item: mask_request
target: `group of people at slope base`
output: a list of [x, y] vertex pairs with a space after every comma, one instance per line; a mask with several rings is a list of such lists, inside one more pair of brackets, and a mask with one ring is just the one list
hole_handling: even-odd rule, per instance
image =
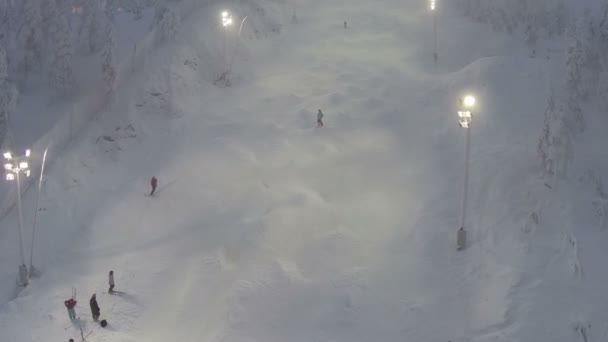
[[[77, 301], [75, 298], [75, 294], [73, 294], [72, 297], [65, 301], [64, 300], [64, 305], [66, 306], [70, 320], [76, 320], [76, 313], [75, 308]], [[100, 316], [100, 308], [96, 299], [96, 294], [94, 293], [91, 297], [89, 302], [93, 320], [97, 322]], [[114, 288], [115, 286], [114, 275], [113, 271], [109, 271], [108, 280], [109, 288], [108, 293], [112, 294], [115, 293]]]

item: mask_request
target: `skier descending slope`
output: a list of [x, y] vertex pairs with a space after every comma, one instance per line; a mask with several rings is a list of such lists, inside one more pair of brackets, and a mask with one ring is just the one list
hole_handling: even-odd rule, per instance
[[151, 189], [150, 196], [153, 196], [155, 191], [156, 191], [157, 185], [157, 181], [156, 177], [153, 176], [150, 182], [151, 186]]
[[324, 115], [324, 113], [319, 108], [317, 115], [317, 127], [323, 127], [324, 125], [322, 120]]
[[112, 269], [109, 273], [108, 279], [109, 283], [109, 291], [107, 291], [111, 294], [115, 291], [113, 291], [115, 284], [114, 279], [114, 275]]

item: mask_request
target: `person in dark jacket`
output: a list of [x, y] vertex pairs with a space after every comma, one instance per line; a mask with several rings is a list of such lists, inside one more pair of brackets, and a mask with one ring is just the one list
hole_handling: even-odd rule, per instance
[[155, 191], [157, 187], [157, 181], [156, 177], [153, 176], [150, 183], [151, 185], [152, 190], [151, 191], [150, 196], [153, 196]]
[[90, 306], [92, 314], [93, 320], [96, 321], [97, 321], [100, 315], [100, 309], [96, 300], [96, 294], [93, 294], [90, 300]]
[[109, 293], [113, 293], [114, 292], [113, 290], [115, 286], [114, 277], [114, 276], [112, 269], [109, 273], [108, 282], [109, 280]]
[[69, 317], [72, 320], [76, 319], [75, 306], [77, 303], [77, 301], [73, 298], [67, 299], [69, 300], [64, 301], [64, 305], [65, 305], [68, 311]]

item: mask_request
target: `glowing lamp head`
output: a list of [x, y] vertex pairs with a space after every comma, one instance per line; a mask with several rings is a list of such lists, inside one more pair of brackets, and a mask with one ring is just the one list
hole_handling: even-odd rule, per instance
[[31, 173], [31, 172], [29, 169], [25, 171], [25, 175], [26, 177], [30, 177]]
[[19, 169], [24, 169], [22, 170], [28, 169], [29, 165], [27, 162], [20, 162], [19, 165]]
[[15, 180], [15, 178], [14, 174], [10, 173], [6, 174], [6, 180], [11, 181]]
[[433, 11], [436, 9], [436, 0], [430, 0], [430, 10]]
[[229, 12], [225, 11], [224, 10], [221, 14], [222, 21], [222, 25], [225, 27], [229, 26], [233, 24], [233, 20], [232, 15], [229, 14]]
[[9, 163], [5, 164], [4, 163], [4, 167], [6, 171], [12, 171], [13, 169], [13, 165]]
[[30, 149], [26, 149], [25, 152], [25, 157], [30, 157], [31, 153], [31, 150]]
[[9, 152], [5, 152], [3, 155], [5, 159], [10, 160], [12, 159], [12, 154]]
[[476, 103], [476, 99], [472, 95], [468, 95], [464, 97], [462, 102], [465, 108], [470, 108], [474, 107]]

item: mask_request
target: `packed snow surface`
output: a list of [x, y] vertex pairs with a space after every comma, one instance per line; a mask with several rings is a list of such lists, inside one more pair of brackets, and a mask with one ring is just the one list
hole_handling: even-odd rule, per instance
[[[283, 25], [257, 40], [253, 24], [261, 31], [262, 21], [245, 22], [240, 40], [233, 31], [227, 39], [225, 54], [232, 62], [231, 87], [219, 87], [211, 83], [222, 70], [222, 30], [216, 26], [216, 8], [202, 7], [183, 23], [177, 40], [158, 50], [121, 88], [111, 109], [96, 118], [68, 149], [55, 156], [42, 191], [34, 263], [43, 274], [10, 301], [19, 259], [15, 211], [2, 221], [0, 236], [0, 288], [5, 302], [0, 308], [0, 341], [64, 341], [81, 335], [77, 324], [69, 321], [63, 302], [77, 288], [77, 314], [88, 341], [221, 341], [225, 342], [372, 341], [583, 341], [594, 328], [598, 339], [604, 338], [606, 312], [602, 310], [601, 277], [582, 283], [581, 259], [606, 258], [598, 246], [592, 255], [579, 251], [577, 236], [558, 227], [569, 220], [570, 209], [545, 199], [549, 190], [539, 179], [535, 152], [551, 78], [558, 61], [530, 58], [522, 43], [472, 23], [447, 9], [438, 11], [439, 60], [436, 66], [432, 58], [432, 19], [423, 1], [365, 0], [301, 1], [273, 13]], [[467, 221], [468, 245], [464, 251], [456, 251], [464, 167], [465, 130], [457, 124], [458, 99], [469, 92], [478, 97], [471, 130], [470, 184]], [[30, 239], [36, 192], [34, 187], [24, 195], [25, 241]], [[92, 321], [87, 299], [96, 292], [102, 317], [110, 323], [105, 329]], [[108, 270], [114, 270], [118, 295], [106, 295]], [[157, 197], [145, 197], [152, 175], [160, 179]], [[536, 224], [530, 215], [540, 207], [551, 217]], [[317, 109], [324, 111], [325, 127], [316, 128]], [[588, 234], [586, 239], [599, 246], [606, 236]], [[171, 85], [169, 92], [162, 81], [166, 73]], [[157, 98], [164, 92], [165, 105]]]

